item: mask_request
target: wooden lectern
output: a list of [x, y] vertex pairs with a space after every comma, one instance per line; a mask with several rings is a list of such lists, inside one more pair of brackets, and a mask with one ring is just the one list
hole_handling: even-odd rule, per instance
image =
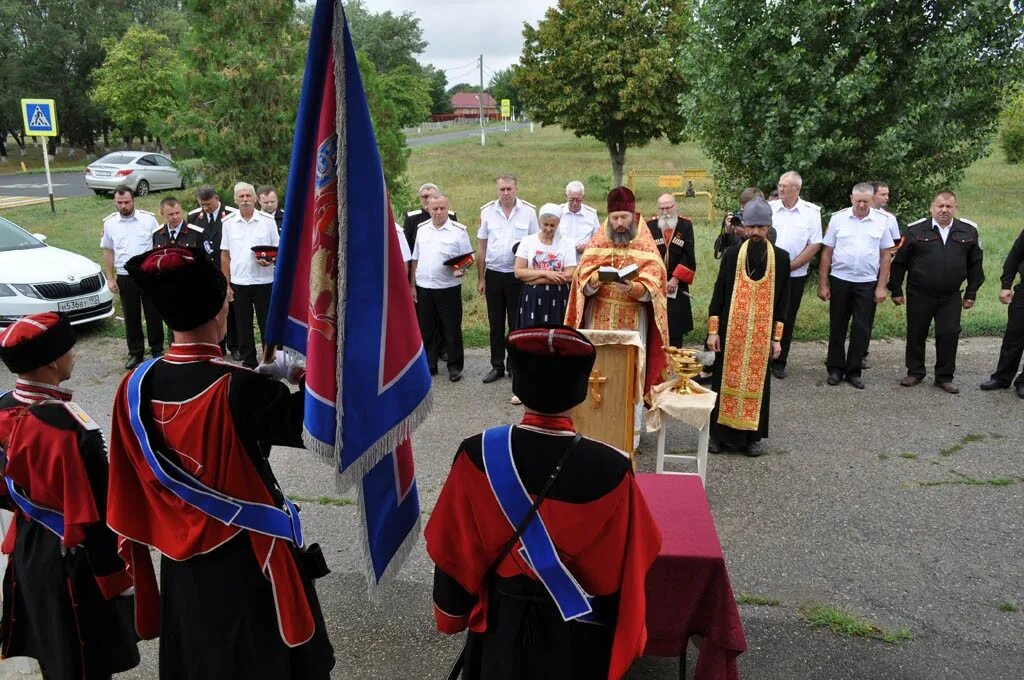
[[639, 333], [632, 331], [597, 331], [585, 329], [580, 331], [594, 343], [597, 351], [595, 364], [590, 377], [587, 400], [575, 407], [572, 418], [579, 434], [598, 440], [627, 452], [632, 456], [634, 449], [635, 409], [641, 398], [642, 383], [637, 379], [643, 360]]

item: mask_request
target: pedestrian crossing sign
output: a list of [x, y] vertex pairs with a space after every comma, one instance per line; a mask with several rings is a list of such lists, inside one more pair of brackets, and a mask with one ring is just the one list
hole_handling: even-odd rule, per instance
[[50, 99], [21, 99], [21, 104], [26, 136], [39, 136], [54, 137], [58, 135], [58, 131], [54, 100]]

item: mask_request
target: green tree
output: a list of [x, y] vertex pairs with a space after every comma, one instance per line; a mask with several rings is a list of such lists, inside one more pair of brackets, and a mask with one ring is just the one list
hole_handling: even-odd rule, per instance
[[154, 125], [158, 127], [175, 105], [177, 96], [175, 84], [180, 82], [184, 71], [184, 63], [178, 51], [167, 37], [154, 31], [132, 25], [119, 41], [109, 39], [102, 44], [107, 51], [103, 65], [94, 71], [92, 77], [95, 86], [91, 94], [92, 101], [105, 109], [120, 134], [129, 138], [151, 133]]
[[406, 147], [405, 138], [399, 118], [398, 108], [383, 85], [381, 76], [377, 75], [374, 65], [365, 53], [357, 52], [357, 58], [364, 91], [366, 95], [385, 180], [393, 202], [404, 206], [404, 201], [396, 199], [406, 193], [405, 188], [407, 181], [405, 175], [410, 150]]
[[665, 137], [675, 144], [682, 139], [683, 121], [678, 114], [677, 96], [686, 88], [677, 59], [686, 39], [687, 3], [682, 0], [560, 0], [557, 8], [550, 8], [537, 27], [525, 25], [523, 53], [513, 81], [520, 93], [523, 105], [540, 123], [561, 125], [579, 136], [591, 136], [606, 144], [611, 159], [614, 185], [620, 186], [627, 149], [646, 145], [650, 140]]
[[146, 23], [177, 4], [177, 0], [122, 0], [118, 2], [99, 2], [95, 0], [63, 0], [56, 2], [33, 0], [4, 0], [0, 6], [0, 121], [7, 127], [20, 126], [19, 99], [27, 97], [55, 98], [62, 140], [93, 150], [95, 136], [109, 124], [104, 111], [90, 99], [87, 86], [92, 72], [102, 64], [105, 56], [104, 39], [119, 38], [132, 23]]
[[1007, 82], [1017, 72], [1023, 13], [1004, 0], [968, 0], [963, 2], [775, 0], [707, 0], [699, 5], [684, 61], [692, 87], [682, 96], [682, 117], [715, 163], [719, 182], [734, 189], [744, 185], [772, 186], [783, 171], [794, 169], [802, 173], [809, 197], [831, 208], [846, 206], [851, 185], [859, 180], [883, 179], [891, 184], [903, 212], [922, 210], [937, 189], [957, 184], [969, 164], [987, 153]]
[[476, 93], [481, 91], [480, 85], [474, 85], [467, 83], [459, 83], [447, 89], [446, 93], [450, 99], [451, 96], [457, 93], [466, 92]]
[[401, 66], [413, 67], [418, 66], [415, 55], [422, 53], [426, 47], [419, 21], [410, 11], [395, 15], [391, 10], [380, 13], [370, 13], [361, 0], [348, 0], [344, 5], [355, 49], [364, 53], [379, 73], [387, 73]]
[[428, 80], [424, 77], [422, 69], [417, 65], [413, 67], [401, 66], [380, 76], [380, 86], [395, 105], [397, 118], [400, 127], [409, 127], [418, 125], [429, 117], [431, 113], [431, 94]]
[[518, 111], [520, 105], [518, 88], [515, 83], [515, 72], [518, 67], [514, 65], [508, 68], [500, 70], [494, 74], [489, 83], [488, 88], [489, 92], [499, 105], [502, 99], [509, 99], [513, 108]]
[[163, 132], [175, 146], [188, 148], [204, 158], [203, 174], [216, 185], [225, 188], [240, 180], [283, 187], [286, 182], [308, 35], [293, 17], [294, 0], [185, 0], [184, 5], [189, 20], [182, 51], [187, 65], [181, 82], [180, 101], [166, 121]]
[[449, 96], [446, 91], [447, 78], [443, 71], [431, 65], [424, 67], [424, 73], [428, 80], [428, 86], [431, 102], [431, 114], [447, 114], [452, 112], [452, 108]]
[[1000, 116], [1001, 123], [1000, 142], [1005, 154], [1008, 163], [1015, 164], [1024, 162], [1024, 86], [1018, 85], [1011, 89], [1006, 99], [1006, 104]]

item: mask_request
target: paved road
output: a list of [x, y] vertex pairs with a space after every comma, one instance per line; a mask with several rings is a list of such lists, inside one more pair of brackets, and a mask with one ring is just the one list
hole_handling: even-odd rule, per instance
[[[408, 146], [412, 148], [421, 146], [425, 146], [471, 138], [479, 140], [480, 132], [478, 127], [471, 130], [464, 130], [423, 136], [407, 135], [406, 140]], [[504, 125], [494, 125], [486, 128], [488, 138], [492, 139], [494, 135], [502, 135], [504, 131]], [[529, 128], [529, 123], [509, 123], [509, 132]]]
[[[16, 175], [0, 175], [0, 196], [47, 197], [47, 186], [45, 173]], [[51, 174], [55, 197], [73, 197], [94, 195], [92, 191], [86, 187], [84, 172], [70, 172], [68, 173], [55, 173]]]
[[[47, 187], [45, 173], [0, 176], [0, 197], [47, 197]], [[94, 193], [86, 186], [83, 172], [55, 173], [52, 176], [55, 197], [73, 197], [90, 196]], [[411, 135], [407, 137], [407, 146], [412, 147], [426, 146], [471, 138], [479, 139], [479, 128], [432, 135], [420, 136]], [[487, 127], [488, 138], [503, 134], [504, 130], [503, 124]], [[510, 123], [509, 132], [528, 127], [530, 123]]]
[[[743, 680], [1017, 679], [1024, 664], [1024, 614], [1000, 611], [1001, 602], [1024, 604], [1024, 545], [1019, 538], [1024, 527], [1024, 403], [1012, 391], [980, 392], [976, 387], [990, 372], [998, 352], [998, 338], [968, 338], [960, 344], [957, 380], [964, 392], [953, 397], [927, 384], [902, 389], [903, 343], [874, 341], [865, 391], [824, 385], [823, 343], [795, 344], [787, 380], [773, 384], [771, 435], [768, 454], [756, 460], [734, 455], [711, 456], [707, 487], [735, 592], [779, 599], [780, 606], [740, 606], [749, 649], [739, 658]], [[403, 680], [444, 677], [460, 640], [439, 635], [433, 628], [430, 600], [431, 569], [421, 543], [379, 602], [367, 600], [360, 553], [357, 508], [306, 504], [303, 510], [305, 534], [321, 544], [333, 572], [317, 584], [339, 665], [332, 677], [347, 680]], [[482, 386], [480, 380], [489, 368], [486, 350], [468, 350], [463, 382], [436, 381], [432, 416], [416, 431], [417, 471], [424, 511], [429, 516], [459, 440], [485, 427], [518, 420], [522, 409], [509, 405], [510, 380]], [[123, 342], [94, 333], [82, 341], [74, 380], [76, 399], [106, 427], [124, 352]], [[890, 629], [909, 628], [914, 639], [894, 645], [867, 639], [850, 639], [806, 626], [798, 609], [812, 600], [839, 605]], [[284, 488], [293, 495], [354, 498], [349, 491], [339, 493], [324, 466], [303, 450], [275, 449], [271, 459]], [[679, 676], [674, 660], [645, 658], [638, 661], [625, 680], [674, 680]], [[696, 434], [678, 423], [669, 424], [668, 451], [695, 449]], [[156, 644], [144, 643], [142, 667], [117, 677], [150, 680], [156, 677]], [[647, 472], [653, 468], [654, 435], [644, 434], [637, 465]], [[17, 677], [0, 664], [0, 679]]]

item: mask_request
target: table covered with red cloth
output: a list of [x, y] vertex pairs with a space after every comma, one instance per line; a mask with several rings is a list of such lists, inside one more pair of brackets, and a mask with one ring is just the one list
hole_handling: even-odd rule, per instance
[[670, 475], [638, 474], [637, 481], [663, 536], [661, 551], [647, 576], [646, 589], [647, 610], [646, 617], [648, 639], [644, 654], [648, 656], [683, 657], [689, 637], [695, 635], [703, 636], [694, 676], [695, 680], [738, 680], [737, 656], [746, 649], [746, 641], [731, 587], [721, 547], [700, 478], [695, 475]]

